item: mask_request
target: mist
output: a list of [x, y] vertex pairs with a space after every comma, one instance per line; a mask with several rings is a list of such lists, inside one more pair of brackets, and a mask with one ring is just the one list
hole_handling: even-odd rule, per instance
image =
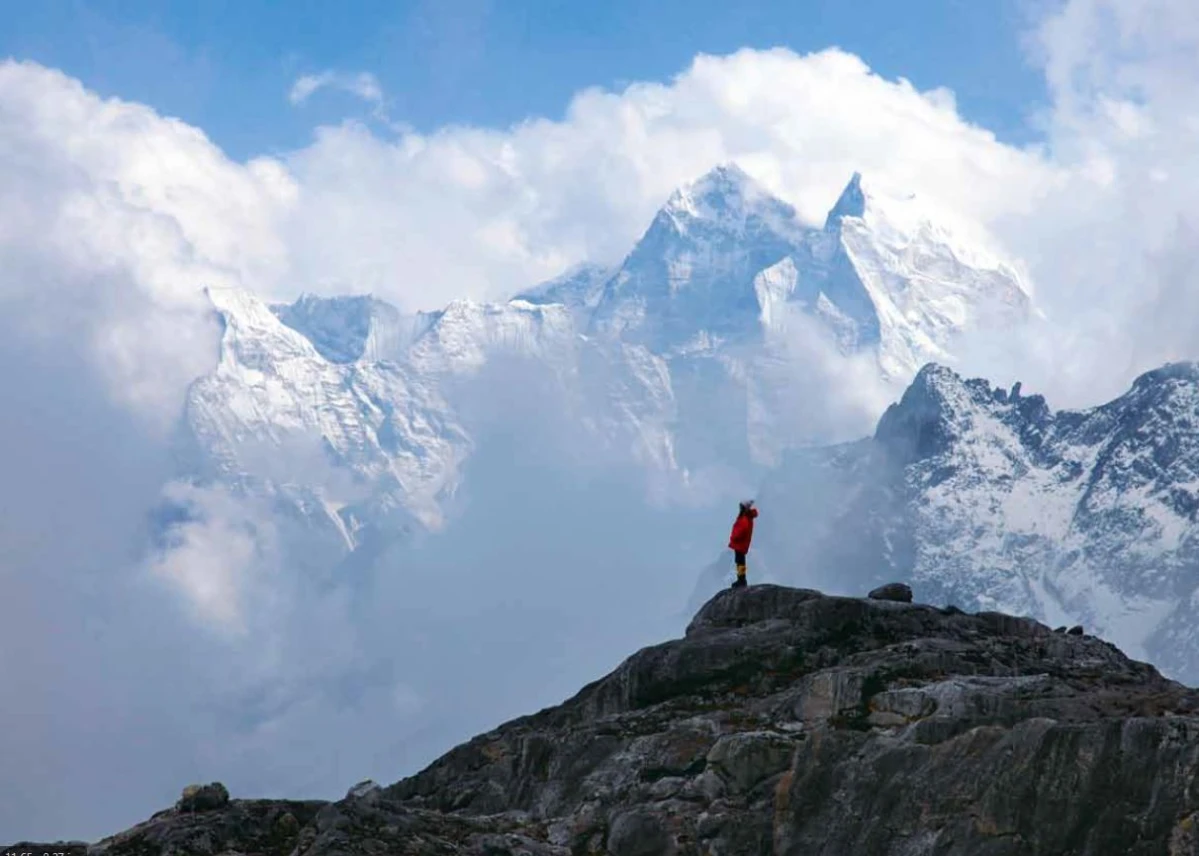
[[[1193, 8], [1189, 0], [1128, 4], [1111, 33], [1094, 33], [1083, 12], [1106, 4], [1072, 1], [1039, 31], [1053, 101], [1042, 146], [1018, 150], [960, 119], [950, 93], [883, 79], [840, 50], [801, 57], [784, 50], [700, 58], [671, 83], [580, 93], [558, 121], [538, 120], [510, 129], [452, 128], [387, 140], [354, 123], [321, 129], [308, 149], [236, 164], [195, 129], [136, 104], [103, 99], [56, 71], [22, 63], [0, 63], [0, 362], [5, 368], [0, 427], [0, 582], [10, 617], [0, 676], [11, 702], [0, 733], [0, 751], [23, 776], [0, 783], [0, 839], [98, 838], [170, 805], [186, 783], [221, 779], [236, 796], [337, 796], [363, 776], [393, 782], [474, 733], [566, 697], [637, 649], [681, 632], [692, 608], [726, 582], [728, 529], [738, 499], [757, 493], [763, 459], [784, 467], [765, 494], [749, 575], [846, 591], [858, 582], [826, 574], [773, 542], [784, 529], [820, 525], [820, 512], [838, 498], [815, 472], [787, 470], [787, 443], [813, 434], [830, 441], [866, 436], [895, 391], [879, 386], [860, 362], [837, 371], [800, 335], [766, 369], [774, 389], [708, 391], [711, 375], [679, 388], [682, 415], [716, 413], [678, 452], [693, 470], [665, 475], [659, 424], [597, 440], [580, 422], [582, 407], [553, 377], [502, 359], [452, 393], [476, 444], [442, 530], [410, 533], [358, 555], [320, 554], [277, 505], [181, 476], [170, 439], [189, 383], [215, 364], [215, 335], [198, 288], [230, 284], [282, 299], [301, 291], [375, 290], [406, 310], [440, 308], [450, 297], [508, 295], [581, 260], [618, 261], [671, 190], [722, 161], [736, 160], [816, 223], [853, 170], [879, 175], [983, 221], [1030, 269], [1045, 316], [1020, 331], [972, 339], [955, 367], [1006, 386], [1018, 379], [1056, 408], [1100, 404], [1147, 367], [1196, 354], [1195, 128], [1187, 124], [1195, 84]], [[262, 452], [269, 474], [315, 484], [339, 480], [312, 446]], [[702, 462], [737, 438], [746, 411], [758, 461]]]
[[22, 380], [6, 387], [0, 419], [0, 577], [6, 609], [7, 641], [0, 656], [0, 676], [10, 713], [0, 731], [0, 751], [11, 769], [21, 771], [0, 785], [0, 838], [35, 835], [85, 835], [144, 813], [148, 800], [173, 787], [196, 766], [193, 744], [204, 724], [191, 717], [198, 650], [176, 628], [179, 616], [173, 596], [147, 582], [135, 570], [149, 528], [145, 516], [170, 468], [166, 447], [124, 408], [112, 405], [85, 359], [69, 350], [43, 348], [10, 332], [0, 336], [0, 361]]

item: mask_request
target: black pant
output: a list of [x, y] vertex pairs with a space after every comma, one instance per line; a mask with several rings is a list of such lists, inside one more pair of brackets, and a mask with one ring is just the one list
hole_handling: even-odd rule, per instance
[[746, 553], [739, 551], [734, 551], [735, 565], [740, 566], [744, 566], [746, 563]]

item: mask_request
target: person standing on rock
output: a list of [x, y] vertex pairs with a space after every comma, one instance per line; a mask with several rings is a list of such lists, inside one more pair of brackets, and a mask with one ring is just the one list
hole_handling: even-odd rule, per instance
[[729, 542], [729, 546], [734, 552], [734, 558], [736, 569], [736, 578], [731, 587], [738, 588], [747, 586], [746, 571], [746, 555], [750, 548], [753, 532], [754, 520], [759, 514], [752, 500], [746, 500], [740, 504], [738, 515], [733, 525]]

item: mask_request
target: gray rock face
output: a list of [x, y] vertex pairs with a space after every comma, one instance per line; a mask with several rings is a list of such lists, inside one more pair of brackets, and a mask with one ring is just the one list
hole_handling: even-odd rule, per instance
[[311, 856], [354, 853], [663, 856], [755, 854], [889, 856], [1024, 856], [1034, 854], [1137, 856], [1199, 854], [1199, 792], [1191, 786], [1199, 767], [1199, 695], [1095, 637], [1057, 633], [1033, 620], [992, 612], [974, 614], [888, 600], [829, 597], [815, 591], [763, 585], [718, 594], [699, 611], [682, 638], [644, 649], [561, 705], [509, 722], [450, 751], [423, 771], [370, 795], [329, 804], [232, 802], [220, 810], [191, 816], [173, 809], [94, 848], [111, 856], [226, 852]]
[[868, 597], [872, 599], [893, 601], [907, 603], [911, 603], [913, 599], [913, 594], [911, 588], [907, 585], [903, 583], [891, 583], [875, 589], [869, 592]]
[[368, 779], [360, 782], [350, 788], [347, 792], [346, 799], [359, 799], [367, 797], [375, 793], [380, 789], [378, 784], [372, 780]]
[[177, 804], [177, 808], [182, 811], [208, 811], [224, 807], [229, 801], [229, 794], [224, 785], [218, 782], [205, 785], [190, 785], [185, 787]]
[[215, 810], [193, 813], [176, 808], [160, 812], [144, 823], [88, 847], [88, 856], [202, 856], [231, 853], [259, 856], [287, 856], [295, 847], [304, 831], [310, 826], [325, 803], [272, 800], [232, 800]]

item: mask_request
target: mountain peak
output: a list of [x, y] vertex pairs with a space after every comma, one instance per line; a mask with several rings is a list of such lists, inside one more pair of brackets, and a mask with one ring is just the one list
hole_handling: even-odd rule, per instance
[[920, 370], [899, 401], [886, 409], [877, 426], [875, 440], [888, 449], [896, 461], [906, 464], [932, 457], [945, 451], [972, 422], [972, 414], [1007, 405], [1013, 405], [1023, 418], [1035, 421], [1044, 419], [1050, 411], [1040, 395], [1021, 397], [1019, 383], [1014, 384], [1010, 394], [980, 378], [965, 379], [947, 367], [930, 362]]
[[729, 219], [744, 220], [752, 213], [764, 214], [768, 217], [790, 219], [794, 217], [794, 210], [784, 202], [776, 198], [739, 166], [731, 162], [717, 166], [702, 176], [678, 188], [671, 196], [662, 210], [673, 218], [719, 220]]
[[[612, 854], [881, 852], [936, 852], [945, 856], [1003, 852], [1165, 853], [1187, 837], [1195, 803], [1189, 789], [1198, 765], [1181, 737], [1199, 725], [1199, 695], [1080, 629], [1058, 633], [1033, 620], [999, 612], [850, 597], [765, 584], [714, 596], [681, 637], [641, 650], [561, 704], [507, 722], [454, 748], [415, 774], [383, 788], [357, 786], [339, 802], [223, 799], [196, 811], [183, 801], [96, 846], [111, 856], [176, 852], [267, 852], [300, 852], [312, 856], [349, 852], [461, 853]], [[1060, 804], [1071, 793], [1070, 811], [1042, 810]]]
[[755, 188], [757, 184], [752, 177], [734, 162], [727, 162], [718, 165], [702, 176], [686, 185], [694, 193], [701, 195], [706, 195], [714, 193], [743, 192], [747, 188]]
[[1152, 386], [1158, 386], [1170, 381], [1179, 381], [1190, 384], [1199, 384], [1199, 361], [1180, 361], [1167, 364], [1141, 374], [1133, 381], [1133, 389], [1139, 389]]
[[590, 319], [589, 332], [633, 336], [630, 340], [664, 353], [683, 346], [702, 334], [725, 341], [758, 335], [760, 310], [753, 284], [756, 275], [799, 249], [805, 233], [793, 207], [769, 193], [736, 164], [723, 164], [675, 191], [614, 275], [606, 281]]
[[951, 213], [932, 204], [929, 200], [909, 191], [872, 178], [864, 178], [860, 172], [855, 171], [827, 216], [824, 227], [826, 231], [836, 231], [845, 219], [869, 220], [872, 229], [896, 230], [909, 235], [914, 234], [924, 226], [934, 225], [939, 232], [944, 232], [953, 218]]
[[400, 311], [391, 305], [370, 295], [352, 295], [331, 297], [303, 294], [294, 303], [272, 306], [271, 310], [283, 324], [304, 336], [324, 358], [334, 363], [349, 363], [361, 360], [396, 359], [402, 349], [413, 337], [414, 319], [404, 317]]
[[825, 228], [829, 229], [845, 217], [864, 217], [866, 209], [867, 198], [862, 186], [862, 176], [860, 172], [855, 171], [833, 207], [827, 216]]

